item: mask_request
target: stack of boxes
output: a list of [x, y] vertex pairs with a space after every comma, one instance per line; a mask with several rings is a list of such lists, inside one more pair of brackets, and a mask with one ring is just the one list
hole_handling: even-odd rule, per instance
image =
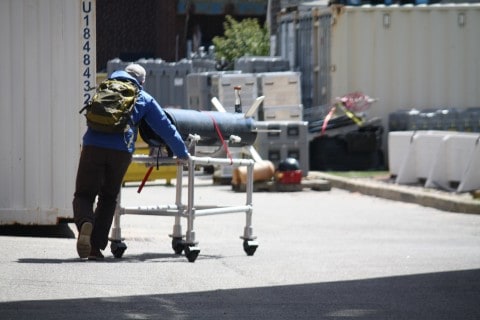
[[[211, 101], [213, 97], [217, 98], [227, 113], [231, 113], [235, 112], [235, 87], [240, 87], [241, 104], [243, 108], [242, 112], [246, 112], [248, 108], [252, 105], [258, 96], [256, 77], [253, 73], [242, 73], [238, 71], [229, 72], [211, 71], [212, 72], [191, 73], [186, 78], [188, 109], [195, 110], [216, 111]], [[233, 175], [233, 168], [230, 166], [220, 166], [214, 173], [214, 182], [222, 184], [229, 184]], [[237, 148], [230, 148], [231, 157], [238, 158], [242, 156], [242, 152]], [[198, 149], [203, 151], [210, 152], [216, 151], [217, 147], [199, 147]], [[258, 112], [252, 116], [258, 120]]]
[[[211, 100], [214, 96], [218, 99], [227, 112], [234, 112], [235, 104], [234, 87], [241, 86], [240, 97], [241, 95], [242, 112], [246, 112], [258, 96], [265, 96], [262, 105], [253, 116], [260, 130], [255, 145], [259, 154], [263, 159], [272, 161], [277, 168], [279, 162], [289, 157], [295, 158], [299, 163], [304, 177], [308, 174], [309, 166], [308, 143], [307, 139], [308, 123], [303, 120], [303, 107], [301, 103], [301, 85], [299, 72], [285, 71], [254, 73], [244, 73], [237, 70], [232, 72], [213, 72], [191, 73], [186, 78], [188, 108], [196, 110], [214, 110]], [[244, 67], [253, 66], [250, 62], [241, 60]], [[220, 172], [223, 179], [229, 172]], [[255, 65], [256, 69], [265, 69]]]
[[[166, 62], [161, 59], [141, 59], [134, 62], [143, 66], [146, 71], [146, 79], [144, 87], [146, 91], [150, 93], [159, 103], [163, 107], [170, 107], [183, 108], [187, 105], [186, 82], [187, 75], [193, 72], [192, 60], [182, 60], [170, 63]], [[123, 61], [117, 58], [107, 62], [107, 73], [108, 75], [117, 70], [123, 70], [130, 62]]]
[[247, 108], [254, 102], [258, 95], [256, 80], [255, 75], [250, 73], [230, 72], [220, 72], [206, 72], [189, 74], [186, 78], [187, 93], [187, 105], [188, 109], [197, 110], [215, 110], [211, 102], [212, 97], [216, 97], [220, 102], [227, 112], [234, 112], [235, 108], [235, 100], [234, 87], [238, 86], [242, 88], [240, 92], [243, 107]]
[[287, 71], [285, 72], [275, 72], [261, 73], [257, 74], [258, 86], [259, 95], [265, 96], [262, 109], [263, 113], [262, 120], [269, 121], [301, 121], [303, 118], [303, 109], [301, 101], [300, 73]]
[[418, 110], [416, 109], [398, 110], [389, 114], [389, 131], [433, 130], [453, 131], [468, 132], [480, 132], [480, 107], [472, 107], [468, 108], [438, 108]]
[[289, 71], [289, 61], [284, 59], [280, 57], [260, 56], [245, 56], [235, 60], [234, 69], [240, 71], [244, 73], [261, 73], [266, 72]]
[[301, 103], [301, 93], [300, 72], [285, 71], [283, 72], [270, 72], [257, 74], [257, 80], [259, 95], [265, 96], [259, 118], [264, 121], [257, 124], [261, 129], [256, 139], [255, 147], [262, 158], [273, 162], [276, 168], [278, 168], [279, 163], [287, 158], [294, 158], [298, 161], [304, 177], [308, 174], [309, 166], [308, 143], [308, 123], [303, 121], [303, 107]]
[[[206, 72], [189, 74], [186, 78], [188, 108], [196, 110], [214, 110], [211, 100], [214, 96], [218, 99], [227, 112], [235, 112], [235, 92], [234, 87], [239, 86], [241, 99], [242, 110], [243, 114], [250, 108], [258, 96], [265, 96], [262, 105], [252, 117], [257, 120], [257, 127], [261, 130], [258, 134], [255, 146], [259, 154], [263, 159], [272, 161], [276, 167], [282, 161], [289, 157], [294, 158], [299, 162], [303, 175], [307, 176], [309, 168], [308, 140], [308, 123], [303, 121], [303, 108], [301, 102], [301, 85], [299, 72], [285, 71], [254, 73], [243, 73], [238, 70], [231, 72]], [[230, 173], [224, 171], [228, 169], [223, 167], [222, 172], [218, 173], [222, 179], [228, 177]], [[249, 65], [245, 60], [244, 65]]]
[[183, 108], [187, 105], [186, 84], [186, 78], [188, 74], [192, 73], [193, 69], [191, 60], [180, 60], [182, 61], [167, 63], [167, 62], [147, 64], [147, 77], [145, 85], [146, 85], [146, 90], [152, 94], [162, 107], [168, 107]]
[[210, 85], [211, 81], [210, 79], [211, 75], [215, 74], [217, 72], [202, 72], [198, 73], [192, 73], [186, 76], [187, 100], [187, 104], [186, 108], [193, 110], [203, 110], [208, 111], [212, 110], [212, 105], [210, 101], [212, 97]]
[[308, 143], [307, 139], [308, 123], [301, 121], [279, 120], [275, 121], [258, 122], [259, 132], [255, 144], [255, 148], [263, 159], [272, 161], [277, 169], [280, 162], [288, 158], [293, 158], [297, 160], [304, 176], [308, 175], [309, 166]]
[[[308, 173], [309, 165], [308, 144], [307, 139], [308, 125], [303, 120], [303, 107], [301, 101], [301, 81], [299, 72], [288, 71], [289, 66], [287, 61], [277, 57], [244, 57], [236, 61], [236, 71], [215, 71], [195, 72], [191, 60], [183, 60], [173, 63], [167, 63], [160, 59], [139, 60], [135, 62], [144, 66], [147, 72], [145, 88], [164, 107], [176, 107], [195, 110], [215, 110], [211, 101], [213, 97], [217, 98], [227, 112], [235, 112], [235, 87], [240, 87], [241, 106], [244, 114], [252, 105], [258, 96], [265, 96], [263, 103], [253, 116], [259, 127], [266, 130], [259, 133], [255, 145], [258, 152], [263, 159], [272, 161], [277, 168], [280, 161], [290, 157], [298, 161], [304, 176]], [[115, 59], [108, 62], [107, 67], [108, 74], [123, 68], [129, 63]], [[231, 172], [220, 172], [221, 178], [231, 176]], [[238, 156], [242, 155], [235, 150], [231, 151]]]
[[243, 108], [242, 112], [246, 112], [247, 110], [253, 103], [258, 96], [256, 77], [255, 74], [249, 73], [220, 73], [212, 76], [210, 80], [211, 84], [211, 94], [219, 100], [227, 112], [235, 112], [235, 87], [240, 87], [241, 104]]

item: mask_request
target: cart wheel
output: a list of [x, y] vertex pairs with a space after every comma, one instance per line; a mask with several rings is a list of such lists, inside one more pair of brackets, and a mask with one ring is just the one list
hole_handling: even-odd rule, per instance
[[112, 241], [111, 244], [110, 249], [111, 247], [111, 251], [115, 258], [121, 258], [127, 248], [126, 244], [124, 242], [118, 241]]
[[253, 256], [258, 246], [258, 244], [256, 241], [250, 240], [244, 240], [243, 242], [243, 246], [244, 250], [248, 256]]
[[185, 254], [189, 262], [195, 262], [195, 261], [199, 254], [200, 250], [197, 248], [186, 245], [184, 248]]
[[175, 254], [181, 254], [184, 249], [185, 249], [185, 245], [181, 237], [180, 238], [176, 237], [172, 239], [172, 249], [174, 250]]

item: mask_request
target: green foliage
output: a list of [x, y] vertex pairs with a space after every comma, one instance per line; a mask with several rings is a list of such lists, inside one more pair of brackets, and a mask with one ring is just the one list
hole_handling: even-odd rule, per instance
[[223, 37], [216, 36], [212, 40], [215, 47], [216, 59], [220, 60], [224, 59], [227, 64], [230, 65], [230, 70], [235, 59], [246, 55], [255, 56], [265, 56], [269, 55], [270, 46], [268, 29], [265, 27], [261, 27], [257, 19], [248, 18], [241, 21], [237, 21], [232, 17], [227, 15], [224, 24], [224, 33]]

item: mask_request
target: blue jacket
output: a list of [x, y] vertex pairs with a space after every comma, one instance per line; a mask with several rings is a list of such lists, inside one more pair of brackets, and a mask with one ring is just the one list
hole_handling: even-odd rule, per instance
[[143, 89], [137, 80], [124, 71], [114, 71], [110, 78], [130, 80], [136, 84], [141, 89], [132, 114], [132, 123], [130, 123], [130, 129], [123, 133], [104, 133], [88, 128], [83, 137], [83, 145], [89, 145], [111, 149], [126, 151], [133, 153], [135, 149], [134, 144], [137, 138], [138, 130], [136, 126], [143, 118], [159, 137], [160, 136], [178, 158], [185, 158], [189, 155], [183, 140], [173, 124], [170, 121], [163, 110], [155, 99]]

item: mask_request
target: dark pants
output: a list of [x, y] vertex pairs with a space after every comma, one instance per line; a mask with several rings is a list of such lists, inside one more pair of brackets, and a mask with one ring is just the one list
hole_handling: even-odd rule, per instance
[[[117, 203], [117, 197], [122, 185], [123, 178], [131, 162], [132, 156], [129, 152], [90, 146], [85, 146], [82, 150], [80, 158], [76, 181], [76, 189], [74, 194], [73, 205], [74, 221], [79, 231], [81, 226], [85, 222], [90, 222], [94, 225], [90, 242], [92, 246], [101, 249], [105, 249], [108, 243], [108, 235], [113, 219]], [[95, 199], [98, 195], [96, 210], [94, 210]]]

